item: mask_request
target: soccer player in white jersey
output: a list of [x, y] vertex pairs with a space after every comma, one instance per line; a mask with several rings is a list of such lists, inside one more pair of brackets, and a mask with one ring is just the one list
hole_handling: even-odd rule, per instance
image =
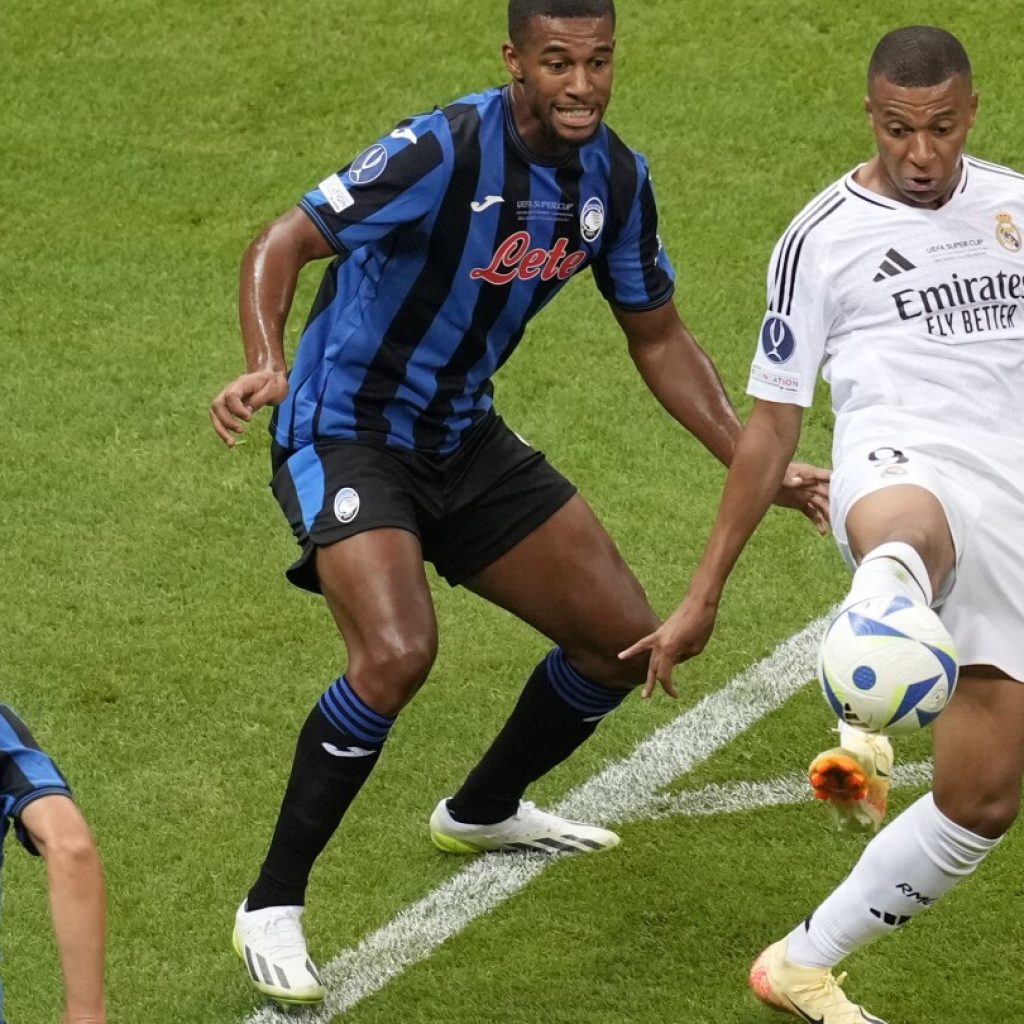
[[[866, 106], [878, 153], [817, 196], [793, 221], [775, 248], [768, 275], [768, 305], [748, 386], [756, 401], [733, 462], [710, 539], [682, 604], [660, 628], [623, 654], [652, 651], [646, 691], [670, 682], [673, 665], [700, 652], [710, 636], [727, 576], [765, 511], [798, 442], [803, 408], [810, 406], [818, 367], [831, 385], [835, 415], [831, 517], [838, 544], [856, 569], [847, 603], [885, 594], [934, 605], [960, 650], [961, 676], [954, 699], [933, 725], [934, 788], [874, 837], [847, 879], [800, 925], [757, 957], [749, 981], [761, 1000], [818, 1024], [881, 1022], [847, 998], [831, 971], [846, 955], [914, 917], [975, 870], [1017, 816], [1024, 760], [1024, 431], [1020, 414], [1024, 406], [1024, 176], [963, 154], [977, 106], [968, 59], [958, 40], [940, 29], [915, 26], [894, 31], [880, 41], [869, 66]], [[844, 734], [839, 755], [862, 760], [868, 777], [885, 756]], [[884, 803], [883, 781], [873, 796]]]

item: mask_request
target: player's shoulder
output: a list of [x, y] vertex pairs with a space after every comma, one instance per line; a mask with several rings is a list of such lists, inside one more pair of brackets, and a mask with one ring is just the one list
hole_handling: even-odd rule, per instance
[[965, 154], [964, 159], [965, 168], [969, 188], [971, 177], [978, 182], [983, 182], [986, 188], [996, 188], [1014, 194], [1020, 195], [1024, 194], [1024, 173], [1009, 166], [981, 159], [974, 156]]
[[428, 135], [442, 137], [452, 135], [478, 122], [484, 117], [499, 116], [501, 111], [501, 88], [496, 88], [482, 92], [465, 95], [444, 105], [435, 107], [430, 110], [414, 114], [400, 121], [390, 133], [391, 138], [414, 144]]
[[455, 99], [441, 107], [436, 108], [433, 114], [448, 123], [453, 128], [466, 122], [476, 122], [489, 118], [504, 118], [505, 114], [503, 98], [504, 87], [495, 87], [483, 91], [471, 93]]
[[796, 234], [806, 237], [816, 234], [820, 237], [829, 233], [838, 222], [856, 211], [856, 206], [850, 201], [861, 196], [851, 189], [852, 170], [827, 185], [817, 193], [793, 216], [782, 234], [782, 238]]

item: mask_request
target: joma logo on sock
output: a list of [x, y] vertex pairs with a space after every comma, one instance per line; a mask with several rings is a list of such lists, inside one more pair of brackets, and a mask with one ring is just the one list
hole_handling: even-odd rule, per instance
[[909, 899], [913, 899], [922, 906], [931, 906], [936, 900], [936, 898], [926, 896], [917, 892], [909, 883], [899, 883], [894, 887], [900, 892]]

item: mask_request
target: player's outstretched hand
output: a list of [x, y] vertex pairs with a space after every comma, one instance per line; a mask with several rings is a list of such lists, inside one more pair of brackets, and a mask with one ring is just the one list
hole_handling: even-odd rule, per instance
[[674, 666], [701, 653], [712, 634], [717, 613], [717, 606], [695, 598], [688, 594], [674, 612], [656, 631], [641, 639], [618, 655], [619, 659], [626, 660], [649, 650], [650, 656], [646, 681], [642, 691], [642, 698], [651, 698], [659, 682], [668, 695], [675, 698], [679, 695], [671, 678]]
[[260, 370], [243, 374], [227, 385], [211, 402], [210, 415], [213, 428], [226, 445], [234, 446], [236, 442], [235, 435], [243, 433], [245, 423], [249, 422], [256, 411], [267, 405], [276, 406], [288, 396], [288, 381], [286, 372], [275, 370]]
[[782, 484], [774, 499], [774, 504], [799, 510], [810, 520], [821, 536], [827, 536], [829, 531], [829, 482], [831, 474], [830, 470], [803, 463], [789, 463]]

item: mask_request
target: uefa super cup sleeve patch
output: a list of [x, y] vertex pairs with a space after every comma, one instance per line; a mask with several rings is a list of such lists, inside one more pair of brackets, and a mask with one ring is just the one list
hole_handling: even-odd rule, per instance
[[771, 363], [780, 365], [790, 361], [796, 349], [796, 341], [793, 331], [787, 322], [780, 317], [772, 315], [766, 318], [762, 326], [760, 338], [761, 347], [766, 357]]

